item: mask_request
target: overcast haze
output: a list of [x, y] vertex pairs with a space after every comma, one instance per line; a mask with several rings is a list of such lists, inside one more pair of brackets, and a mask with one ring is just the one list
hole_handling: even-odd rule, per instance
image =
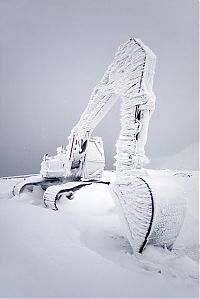
[[[198, 141], [198, 1], [180, 0], [79, 0], [0, 0], [0, 142], [0, 176], [36, 173], [40, 170], [40, 163], [44, 153], [54, 154], [58, 146], [67, 144], [67, 137], [76, 123], [87, 104], [93, 87], [98, 83], [112, 59], [117, 47], [131, 37], [138, 37], [152, 49], [157, 56], [157, 64], [154, 85], [154, 91], [157, 98], [156, 109], [151, 119], [146, 153], [151, 158], [172, 155], [190, 144]], [[104, 141], [107, 161], [107, 168], [113, 168], [116, 140], [119, 133], [119, 112], [120, 100], [95, 131], [95, 135], [102, 137]]]

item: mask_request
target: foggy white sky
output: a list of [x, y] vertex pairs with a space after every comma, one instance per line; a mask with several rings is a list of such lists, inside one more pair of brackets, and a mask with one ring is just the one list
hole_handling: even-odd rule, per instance
[[[157, 56], [157, 65], [154, 83], [154, 91], [157, 97], [156, 109], [151, 121], [146, 151], [149, 158], [171, 155], [192, 143], [198, 141], [198, 1], [190, 0], [69, 0], [0, 0], [0, 176], [13, 175], [38, 172], [40, 168], [40, 163], [44, 153], [54, 154], [56, 149], [60, 145], [66, 145], [68, 135], [87, 105], [91, 91], [98, 82], [110, 62], [118, 46], [131, 37], [138, 37], [152, 49]], [[105, 118], [95, 131], [95, 135], [103, 137], [105, 145], [107, 164], [107, 168], [111, 168], [114, 161], [116, 139], [119, 134], [119, 102]]]

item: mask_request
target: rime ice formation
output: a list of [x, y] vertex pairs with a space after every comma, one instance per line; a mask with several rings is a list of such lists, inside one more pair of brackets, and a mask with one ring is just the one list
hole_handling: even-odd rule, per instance
[[172, 176], [167, 177], [137, 176], [124, 176], [117, 179], [111, 186], [111, 191], [119, 210], [120, 217], [124, 225], [129, 240], [135, 253], [142, 253], [147, 244], [151, 244], [157, 246], [165, 246], [171, 250], [183, 224], [186, 210], [186, 200], [183, 188], [181, 187], [179, 182]]
[[138, 39], [131, 39], [119, 47], [112, 63], [108, 68], [100, 82], [94, 89], [87, 107], [80, 119], [78, 123], [72, 131], [72, 136], [75, 135], [77, 140], [84, 139], [91, 134], [96, 126], [111, 108], [119, 96], [122, 100], [121, 105], [121, 131], [119, 139], [117, 143], [116, 169], [119, 174], [125, 174], [130, 175], [136, 168], [140, 169], [148, 163], [148, 159], [146, 158], [144, 148], [147, 136], [148, 125], [151, 113], [155, 107], [155, 96], [152, 90], [153, 80], [156, 58], [152, 51]]
[[[183, 191], [174, 177], [151, 177], [144, 168], [148, 162], [144, 149], [146, 142], [150, 117], [155, 108], [155, 96], [152, 90], [156, 59], [152, 51], [138, 39], [133, 38], [120, 46], [117, 51], [112, 62], [106, 71], [100, 82], [94, 89], [88, 104], [77, 125], [73, 128], [69, 137], [69, 145], [65, 148], [57, 148], [57, 155], [52, 157], [44, 156], [41, 169], [41, 182], [46, 190], [44, 194], [44, 204], [56, 209], [56, 201], [62, 192], [68, 197], [73, 196], [72, 185], [77, 187], [85, 184], [79, 180], [100, 180], [105, 165], [102, 139], [98, 137], [91, 138], [91, 134], [97, 125], [111, 108], [119, 96], [121, 100], [121, 129], [119, 138], [116, 144], [117, 151], [116, 158], [116, 171], [117, 179], [111, 185], [111, 192], [119, 208], [119, 212], [126, 229], [127, 235], [135, 253], [141, 253], [147, 244], [151, 244], [171, 248], [178, 235], [184, 220], [186, 201]], [[27, 182], [15, 188], [19, 192]], [[45, 181], [54, 185], [49, 187], [49, 185], [44, 186]], [[75, 179], [79, 182], [70, 182]]]
[[116, 145], [117, 149], [116, 160], [116, 170], [117, 180], [111, 186], [112, 193], [118, 205], [122, 220], [125, 225], [128, 238], [135, 252], [142, 252], [147, 243], [171, 248], [181, 228], [184, 218], [186, 202], [182, 190], [181, 191], [172, 177], [171, 180], [165, 178], [160, 179], [164, 191], [171, 187], [176, 195], [167, 197], [158, 192], [157, 184], [153, 178], [141, 176], [147, 173], [141, 169], [148, 163], [144, 148], [146, 143], [150, 117], [155, 107], [155, 96], [152, 90], [153, 86], [153, 79], [155, 68], [156, 58], [152, 51], [139, 40], [132, 39], [120, 46], [115, 56], [113, 62], [108, 68], [99, 84], [95, 87], [88, 105], [76, 127], [72, 131], [72, 135], [84, 134], [82, 136], [78, 136], [78, 140], [84, 137], [86, 131], [89, 135], [115, 102], [117, 96], [121, 98], [121, 130], [119, 138]]

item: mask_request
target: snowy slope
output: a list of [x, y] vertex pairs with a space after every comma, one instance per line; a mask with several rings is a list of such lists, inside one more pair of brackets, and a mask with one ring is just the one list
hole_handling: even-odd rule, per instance
[[166, 169], [187, 170], [198, 170], [199, 168], [198, 153], [199, 155], [199, 144], [197, 143], [193, 143], [179, 152], [170, 157], [163, 157], [152, 159], [150, 162], [150, 166], [151, 168], [162, 169]]
[[[111, 297], [150, 297], [165, 298], [176, 297], [182, 298], [189, 297], [198, 297], [198, 263], [195, 257], [186, 254], [183, 249], [172, 252], [159, 248], [147, 247], [143, 255], [137, 258], [132, 254], [132, 250], [126, 237], [115, 207], [107, 186], [103, 185], [94, 185], [85, 187], [76, 193], [74, 200], [70, 201], [63, 196], [60, 200], [57, 212], [43, 208], [42, 191], [39, 187], [34, 187], [33, 193], [26, 191], [19, 197], [12, 197], [12, 186], [20, 179], [2, 180], [0, 182], [0, 235], [1, 239], [0, 254], [0, 297]], [[105, 173], [106, 177], [114, 177], [113, 173]], [[191, 187], [196, 177], [195, 173], [191, 180]], [[190, 212], [194, 214], [195, 208]], [[192, 218], [197, 218], [196, 213]]]

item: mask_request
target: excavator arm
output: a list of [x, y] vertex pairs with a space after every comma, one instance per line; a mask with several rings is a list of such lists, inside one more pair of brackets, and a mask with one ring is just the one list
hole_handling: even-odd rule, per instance
[[[72, 129], [66, 149], [59, 150], [56, 156], [52, 157], [45, 156], [42, 163], [41, 174], [45, 177], [54, 177], [58, 176], [82, 178], [93, 178], [101, 176], [105, 163], [103, 149], [103, 144], [100, 138], [96, 139], [91, 138], [92, 132], [112, 107], [118, 98], [122, 100], [121, 108], [122, 112], [121, 119], [122, 130], [117, 145], [117, 159], [116, 163], [119, 173], [123, 173], [121, 166], [125, 159], [132, 168], [141, 168], [147, 164], [148, 160], [145, 155], [144, 147], [146, 142], [149, 121], [151, 113], [154, 109], [155, 103], [155, 97], [152, 90], [154, 70], [155, 70], [155, 56], [151, 50], [147, 47], [138, 39], [131, 39], [120, 46], [117, 51], [112, 62], [104, 74], [99, 84], [94, 88], [87, 106], [76, 126]], [[88, 167], [88, 160], [92, 164]], [[90, 153], [93, 160], [93, 164], [90, 158]]]

